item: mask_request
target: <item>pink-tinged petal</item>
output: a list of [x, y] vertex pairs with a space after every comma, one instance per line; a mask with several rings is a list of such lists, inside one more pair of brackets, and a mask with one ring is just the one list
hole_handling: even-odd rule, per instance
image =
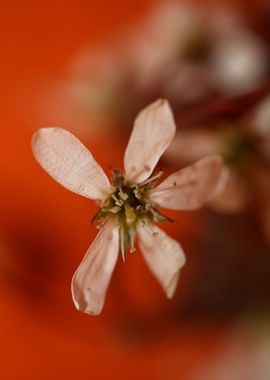
[[183, 250], [178, 242], [170, 237], [162, 230], [156, 226], [149, 223], [138, 226], [138, 238], [139, 246], [146, 261], [151, 271], [163, 288], [168, 298], [171, 298], [175, 292], [179, 277], [180, 269], [184, 266], [186, 259]]
[[191, 131], [181, 131], [177, 132], [172, 142], [164, 154], [164, 158], [173, 163], [177, 164], [180, 162], [192, 162], [200, 159], [210, 155], [219, 154], [222, 149], [222, 142], [220, 138], [220, 134], [217, 132], [209, 130], [193, 130]]
[[138, 183], [143, 181], [149, 177], [160, 158], [169, 145], [173, 138], [176, 129], [171, 109], [167, 101], [162, 99], [156, 101], [140, 112], [135, 121], [133, 130], [127, 147], [125, 153], [124, 164], [127, 180], [134, 183]]
[[119, 248], [119, 228], [109, 221], [101, 230], [90, 247], [73, 277], [71, 287], [73, 300], [77, 309], [83, 312], [93, 315], [97, 315], [101, 313], [104, 303], [107, 289], [117, 260]]
[[263, 137], [270, 139], [270, 95], [269, 95], [263, 99], [256, 108], [253, 115], [252, 121], [250, 124], [250, 128], [254, 134]]
[[209, 199], [214, 199], [217, 197], [218, 197], [223, 194], [226, 188], [228, 181], [229, 181], [230, 171], [228, 167], [224, 165], [221, 172], [219, 179], [216, 186]]
[[230, 170], [228, 180], [225, 187], [223, 192], [219, 193], [219, 195], [214, 193], [209, 199], [208, 202], [212, 209], [220, 213], [227, 214], [236, 214], [242, 212], [246, 207], [250, 200], [250, 194], [244, 182], [234, 170]]
[[200, 207], [217, 191], [221, 192], [226, 184], [226, 172], [224, 172], [224, 167], [223, 160], [220, 156], [216, 155], [201, 159], [194, 164], [172, 174], [158, 186], [149, 192], [150, 199], [158, 205], [168, 209], [183, 210], [196, 209]]
[[87, 149], [76, 137], [66, 130], [59, 128], [52, 127], [39, 129], [34, 135], [32, 141], [32, 148], [34, 156], [46, 172], [67, 189], [91, 199], [99, 200], [103, 200], [106, 196], [110, 188], [110, 184], [108, 179], [101, 167], [96, 162], [91, 154]]

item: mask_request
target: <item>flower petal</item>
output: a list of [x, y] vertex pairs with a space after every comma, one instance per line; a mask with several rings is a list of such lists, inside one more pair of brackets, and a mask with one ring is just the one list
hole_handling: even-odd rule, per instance
[[247, 206], [250, 200], [250, 192], [244, 181], [240, 177], [237, 172], [230, 168], [228, 180], [223, 191], [218, 194], [214, 193], [208, 200], [208, 203], [211, 208], [216, 211], [223, 214], [236, 214], [242, 212]]
[[149, 177], [161, 156], [169, 145], [174, 135], [176, 129], [171, 109], [167, 101], [165, 100], [161, 99], [156, 101], [140, 112], [135, 121], [134, 127], [127, 147], [125, 153], [124, 164], [126, 175], [126, 179], [131, 182], [138, 183], [143, 181]]
[[180, 162], [192, 162], [203, 158], [207, 156], [217, 154], [222, 151], [222, 142], [220, 138], [220, 133], [210, 130], [199, 130], [195, 130], [185, 131], [178, 131], [175, 137], [170, 145], [164, 154], [164, 158], [169, 160], [171, 162], [176, 164]]
[[150, 269], [163, 288], [168, 298], [172, 297], [175, 291], [179, 277], [179, 272], [185, 263], [185, 255], [179, 243], [170, 237], [162, 230], [156, 226], [149, 223], [144, 224], [146, 225], [138, 225], [138, 239], [140, 248], [145, 259]]
[[253, 133], [264, 138], [270, 139], [270, 95], [269, 95], [263, 99], [258, 105], [255, 110], [253, 114], [253, 118], [251, 123], [250, 124], [250, 128]]
[[76, 307], [79, 310], [92, 315], [98, 315], [102, 310], [104, 303], [107, 289], [117, 260], [119, 248], [119, 234], [118, 227], [111, 222], [108, 222], [101, 230], [90, 247], [73, 277], [71, 287], [73, 300]]
[[170, 209], [181, 210], [196, 209], [202, 206], [213, 194], [217, 195], [216, 191], [222, 192], [226, 184], [226, 176], [224, 172], [225, 169], [223, 164], [223, 160], [219, 155], [209, 156], [198, 161], [194, 164], [172, 174], [157, 187], [150, 191], [149, 196], [151, 200], [162, 207]]
[[34, 135], [32, 141], [32, 147], [34, 155], [37, 160], [43, 168], [50, 175], [58, 182], [67, 189], [91, 199], [99, 200], [103, 200], [110, 188], [109, 180], [101, 168], [94, 159], [92, 155], [87, 149], [76, 137], [66, 130], [59, 128], [52, 127], [39, 129]]

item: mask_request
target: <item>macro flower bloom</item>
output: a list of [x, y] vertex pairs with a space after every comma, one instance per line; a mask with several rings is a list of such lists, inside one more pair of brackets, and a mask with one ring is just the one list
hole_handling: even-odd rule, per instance
[[81, 142], [68, 131], [60, 128], [41, 128], [33, 137], [33, 152], [38, 162], [54, 179], [69, 190], [96, 201], [101, 207], [94, 218], [97, 222], [100, 230], [96, 238], [89, 248], [83, 260], [74, 275], [72, 281], [72, 294], [76, 308], [84, 312], [95, 315], [100, 313], [104, 304], [106, 291], [120, 250], [124, 259], [128, 248], [132, 253], [135, 249], [134, 241], [137, 234], [138, 244], [148, 266], [163, 288], [168, 298], [172, 297], [176, 288], [180, 270], [185, 262], [184, 253], [179, 243], [170, 237], [152, 222], [167, 222], [169, 219], [158, 210], [157, 206], [177, 210], [197, 209], [217, 191], [221, 191], [226, 179], [226, 170], [221, 157], [216, 155], [207, 157], [184, 169], [172, 174], [156, 186], [156, 184], [162, 173], [154, 173], [154, 168], [174, 137], [176, 127], [170, 107], [166, 100], [158, 100], [140, 112], [135, 121], [134, 127], [124, 157], [124, 174], [118, 170], [114, 170], [111, 182], [91, 154]]

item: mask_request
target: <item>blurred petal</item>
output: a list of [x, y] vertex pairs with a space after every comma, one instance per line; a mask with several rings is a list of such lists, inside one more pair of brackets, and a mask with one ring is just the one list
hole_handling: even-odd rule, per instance
[[179, 278], [179, 272], [185, 263], [185, 255], [179, 243], [170, 237], [162, 230], [156, 226], [149, 223], [144, 224], [146, 225], [138, 225], [138, 231], [139, 245], [143, 255], [150, 269], [163, 288], [168, 298], [172, 297], [175, 291]]
[[242, 211], [247, 205], [250, 199], [250, 195], [244, 183], [236, 172], [230, 169], [229, 177], [223, 192], [218, 195], [214, 193], [209, 200], [209, 205], [211, 205], [211, 208], [221, 213], [229, 214], [232, 213], [238, 213]]
[[258, 86], [266, 74], [268, 69], [267, 67], [268, 57], [267, 48], [262, 41], [246, 30], [235, 29], [228, 32], [226, 36], [224, 35], [217, 39], [212, 54], [212, 75], [220, 89], [229, 95], [240, 95], [252, 90]]
[[45, 171], [55, 179], [59, 183], [67, 189], [91, 199], [99, 200], [103, 200], [110, 188], [110, 184], [108, 178], [87, 149], [76, 137], [66, 130], [52, 127], [39, 129], [33, 136], [32, 145], [33, 152], [35, 157]]
[[[176, 99], [178, 104], [185, 105], [189, 106], [191, 102], [192, 103], [202, 99], [208, 94], [212, 92], [211, 89], [211, 81], [209, 77], [209, 73], [206, 71], [204, 66], [201, 66], [194, 62], [186, 61], [188, 62], [183, 61], [179, 62], [174, 62], [174, 64], [171, 63], [167, 68], [168, 73], [165, 82], [165, 86], [166, 96], [170, 99]], [[165, 74], [163, 65], [163, 73]], [[196, 86], [192, 85], [196, 82]]]
[[72, 295], [74, 303], [77, 309], [83, 312], [93, 315], [98, 315], [102, 310], [104, 303], [107, 289], [117, 260], [119, 248], [119, 234], [118, 227], [109, 221], [99, 233], [94, 241], [91, 245], [73, 277], [71, 286], [72, 288]]
[[215, 155], [215, 156], [206, 157], [192, 165], [172, 174], [149, 193], [150, 199], [160, 206], [165, 208], [179, 210], [197, 209], [203, 205], [217, 190], [222, 191], [221, 186], [225, 186], [226, 182], [226, 174], [224, 171], [223, 159], [219, 156]]
[[228, 167], [224, 165], [219, 179], [216, 186], [214, 191], [212, 192], [210, 198], [208, 199], [213, 199], [219, 196], [224, 192], [228, 182], [230, 174], [229, 168]]
[[254, 112], [253, 117], [252, 123], [250, 123], [251, 129], [252, 127], [252, 132], [262, 137], [265, 137], [270, 138], [270, 95], [269, 95], [263, 99], [256, 108]]
[[221, 142], [219, 137], [219, 133], [211, 130], [208, 131], [204, 130], [193, 130], [191, 131], [182, 131], [178, 132], [170, 145], [166, 151], [164, 157], [170, 161], [177, 164], [181, 161], [188, 162], [197, 160], [205, 157], [211, 155], [217, 154], [221, 152]]
[[172, 113], [169, 105], [166, 100], [160, 99], [140, 112], [135, 121], [134, 127], [125, 153], [124, 164], [126, 175], [126, 179], [132, 182], [137, 183], [141, 182], [149, 177], [160, 158], [170, 143], [175, 133], [175, 125]]

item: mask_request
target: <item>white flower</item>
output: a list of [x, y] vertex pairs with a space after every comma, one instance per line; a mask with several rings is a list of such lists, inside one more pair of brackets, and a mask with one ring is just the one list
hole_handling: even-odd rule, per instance
[[69, 190], [94, 200], [100, 205], [100, 210], [95, 218], [99, 223], [100, 230], [96, 238], [89, 248], [83, 260], [72, 279], [72, 294], [76, 308], [84, 312], [95, 315], [99, 314], [103, 307], [107, 288], [120, 250], [124, 256], [127, 249], [134, 251], [134, 237], [138, 235], [138, 244], [149, 267], [169, 298], [173, 297], [177, 284], [180, 270], [185, 262], [185, 256], [179, 243], [152, 223], [169, 220], [155, 206], [160, 206], [169, 209], [197, 209], [212, 195], [224, 180], [224, 168], [220, 156], [207, 157], [190, 166], [171, 175], [157, 186], [154, 186], [161, 173], [151, 175], [158, 161], [173, 139], [176, 129], [171, 110], [166, 100], [158, 100], [143, 110], [136, 118], [134, 128], [125, 152], [124, 161], [125, 175], [115, 169], [111, 183], [91, 154], [79, 140], [69, 132], [60, 128], [42, 128], [33, 136], [33, 153], [40, 164], [54, 179]]

